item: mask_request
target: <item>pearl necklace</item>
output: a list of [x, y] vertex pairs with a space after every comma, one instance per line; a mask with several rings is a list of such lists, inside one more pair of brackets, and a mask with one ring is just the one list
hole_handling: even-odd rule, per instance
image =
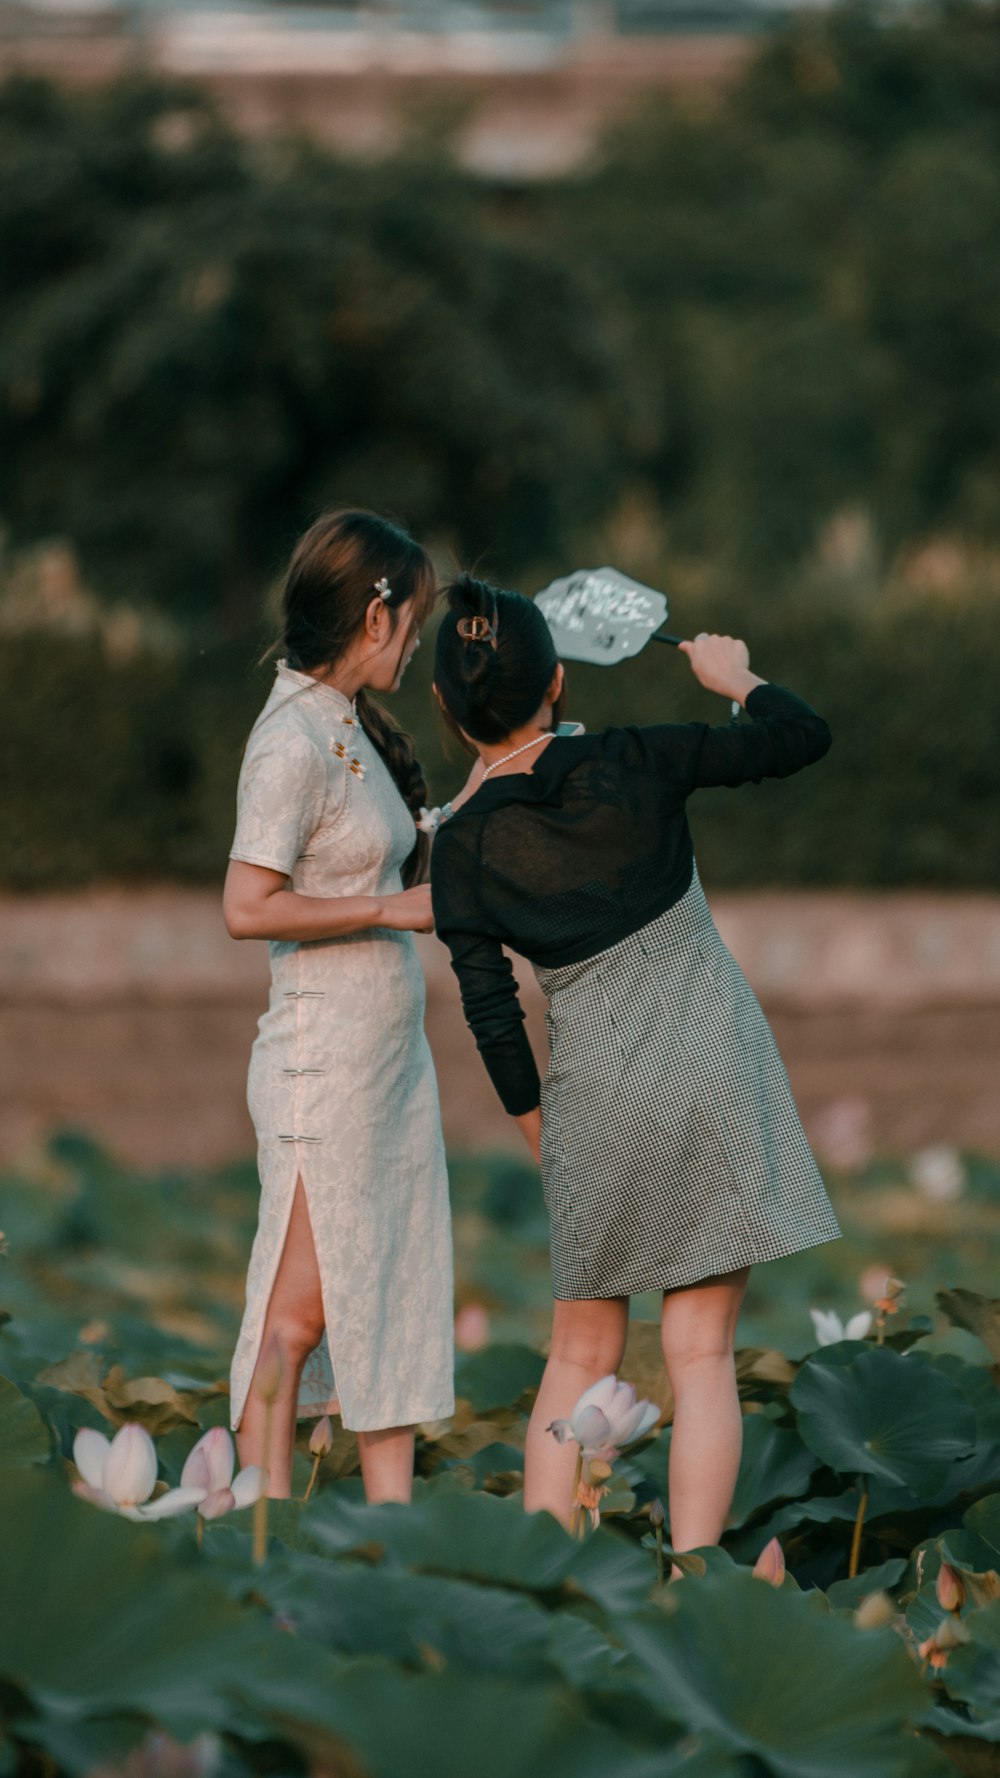
[[501, 765], [516, 757], [522, 753], [537, 745], [542, 741], [548, 741], [551, 737], [551, 732], [547, 731], [495, 761], [490, 765], [484, 768], [483, 777], [484, 779]]

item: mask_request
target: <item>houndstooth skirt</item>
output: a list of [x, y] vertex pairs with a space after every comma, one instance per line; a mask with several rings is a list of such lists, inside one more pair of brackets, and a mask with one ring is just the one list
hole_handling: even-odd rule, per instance
[[542, 1175], [549, 1217], [553, 1289], [556, 1299], [603, 1298], [685, 1285], [749, 1264], [777, 1258], [839, 1237], [842, 1233], [802, 1127], [774, 1036], [746, 978], [716, 928], [695, 868], [690, 887], [676, 904], [633, 934], [584, 962], [534, 970], [547, 998], [550, 1062], [542, 1087]]

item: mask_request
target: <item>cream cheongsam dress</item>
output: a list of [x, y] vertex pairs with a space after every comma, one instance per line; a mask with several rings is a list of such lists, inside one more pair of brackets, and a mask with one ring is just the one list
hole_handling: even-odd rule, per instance
[[[326, 1335], [306, 1364], [299, 1393], [298, 1418], [339, 1410], [346, 1428], [368, 1431], [445, 1418], [453, 1412], [453, 1279], [448, 1187], [435, 1074], [423, 1026], [425, 984], [412, 933], [376, 928], [341, 938], [270, 943], [271, 992], [251, 1055], [247, 1100], [257, 1134], [261, 1191], [259, 1222], [249, 1263], [245, 1311], [231, 1371], [231, 1426], [239, 1427], [260, 1347], [266, 1311], [285, 1238], [298, 1175], [303, 1180], [321, 1279]], [[414, 822], [389, 772], [344, 694], [280, 662], [274, 687], [250, 735], [239, 778], [237, 828], [230, 857], [286, 873], [296, 891], [321, 898], [400, 891], [400, 869], [413, 846]]]

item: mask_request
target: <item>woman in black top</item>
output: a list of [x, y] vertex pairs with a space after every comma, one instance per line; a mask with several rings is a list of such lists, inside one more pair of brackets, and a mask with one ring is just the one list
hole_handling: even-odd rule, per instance
[[[750, 1265], [835, 1238], [841, 1232], [798, 1118], [783, 1064], [756, 998], [714, 926], [697, 874], [684, 805], [692, 790], [789, 775], [820, 758], [831, 744], [827, 725], [801, 698], [752, 674], [744, 642], [705, 634], [681, 645], [702, 685], [744, 705], [750, 722], [721, 728], [699, 723], [615, 727], [594, 735], [556, 735], [564, 676], [545, 619], [530, 600], [462, 576], [453, 587], [437, 641], [435, 689], [445, 713], [479, 753], [479, 770], [434, 839], [432, 892], [436, 929], [451, 951], [466, 1016], [495, 1087], [541, 1165], [549, 1218], [555, 1304], [550, 1356], [531, 1419], [526, 1446], [525, 1507], [568, 1519], [574, 1453], [546, 1432], [553, 1420], [566, 1417], [585, 1388], [622, 1362], [631, 1292], [663, 1290], [663, 1352], [675, 1399], [669, 1478], [671, 1540], [679, 1551], [718, 1541], [731, 1503], [743, 1443], [732, 1344]], [[504, 945], [529, 958], [548, 1000], [549, 1067], [540, 1083]]]

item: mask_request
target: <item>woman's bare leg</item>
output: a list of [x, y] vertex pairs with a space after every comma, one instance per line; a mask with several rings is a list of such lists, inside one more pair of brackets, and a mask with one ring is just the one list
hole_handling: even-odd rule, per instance
[[255, 1387], [265, 1358], [270, 1359], [276, 1348], [281, 1360], [281, 1378], [276, 1399], [272, 1403], [268, 1459], [269, 1493], [272, 1498], [287, 1498], [290, 1493], [299, 1384], [305, 1360], [322, 1338], [325, 1325], [319, 1274], [302, 1177], [296, 1179], [293, 1204], [284, 1245], [267, 1310], [258, 1357], [237, 1437], [241, 1465], [263, 1463], [267, 1407]]
[[732, 1500], [742, 1452], [742, 1418], [735, 1375], [734, 1344], [737, 1320], [750, 1269], [745, 1267], [664, 1293], [662, 1328], [664, 1358], [675, 1401], [669, 1463], [669, 1515], [672, 1546], [680, 1552], [719, 1541]]
[[409, 1502], [412, 1497], [415, 1434], [413, 1426], [363, 1432], [357, 1434], [362, 1473], [367, 1501], [372, 1504], [383, 1502]]
[[577, 1447], [573, 1442], [561, 1445], [546, 1429], [554, 1419], [568, 1418], [580, 1395], [601, 1377], [618, 1370], [625, 1348], [628, 1320], [628, 1297], [555, 1302], [550, 1353], [531, 1417], [526, 1439], [524, 1505], [526, 1512], [546, 1510], [569, 1527]]

